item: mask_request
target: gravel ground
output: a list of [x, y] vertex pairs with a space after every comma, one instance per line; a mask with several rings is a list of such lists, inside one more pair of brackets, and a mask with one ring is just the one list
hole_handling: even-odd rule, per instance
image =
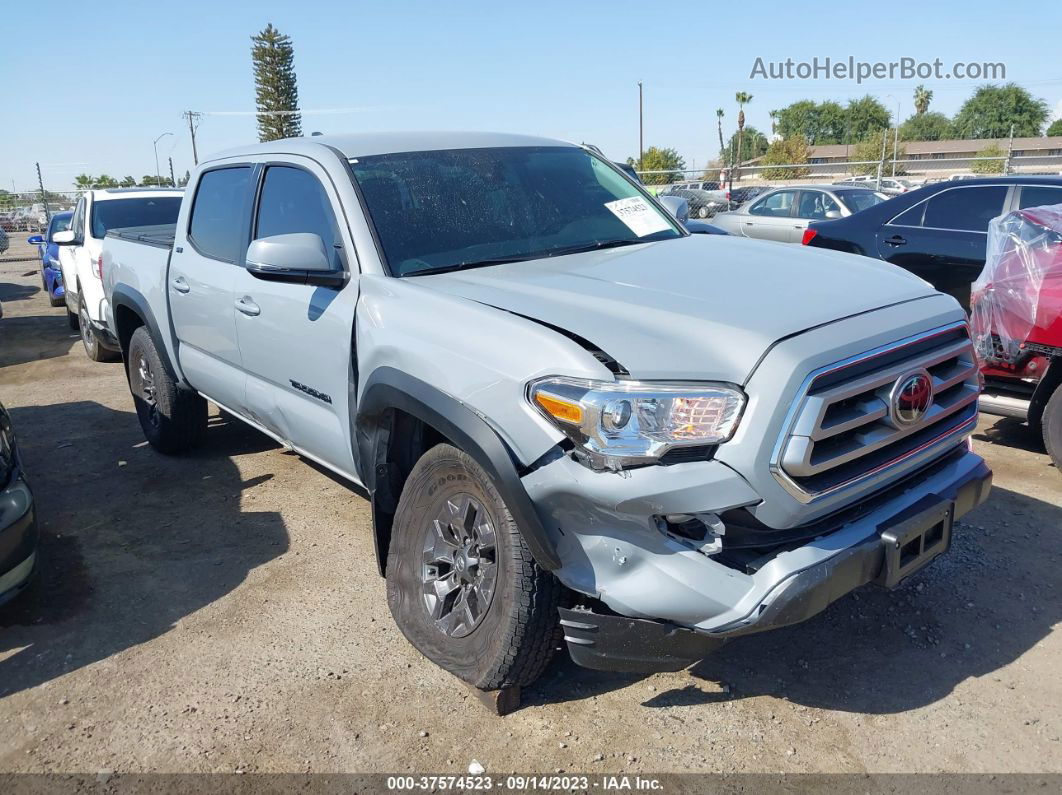
[[579, 669], [560, 653], [512, 716], [492, 717], [461, 684], [414, 652], [391, 622], [371, 548], [368, 504], [345, 484], [214, 411], [206, 445], [192, 456], [166, 459], [144, 444], [119, 364], [91, 363], [59, 309], [49, 308], [32, 263], [0, 263], [0, 398], [12, 415], [36, 494], [43, 536], [41, 577], [24, 596], [0, 610], [0, 771], [139, 772], [317, 771], [462, 773], [474, 758], [490, 773], [575, 771], [1062, 772], [1062, 683], [1059, 640], [1062, 478], [1023, 427], [1010, 421], [983, 420], [974, 444], [996, 470], [993, 496], [959, 525], [951, 553], [893, 593], [866, 587], [803, 625], [737, 640], [686, 672], [645, 676], [603, 674]]

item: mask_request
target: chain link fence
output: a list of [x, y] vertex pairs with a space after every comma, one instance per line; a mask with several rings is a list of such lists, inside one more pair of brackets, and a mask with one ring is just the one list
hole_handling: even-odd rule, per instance
[[45, 233], [51, 216], [55, 213], [73, 209], [81, 192], [77, 191], [57, 192], [34, 190], [0, 192], [0, 262], [16, 262], [34, 260], [38, 257], [36, 245], [27, 243], [28, 236]]

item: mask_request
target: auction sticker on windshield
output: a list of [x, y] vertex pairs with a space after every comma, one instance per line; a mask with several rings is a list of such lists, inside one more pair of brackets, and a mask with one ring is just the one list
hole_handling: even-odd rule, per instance
[[671, 228], [667, 221], [640, 196], [636, 196], [605, 203], [606, 207], [614, 214], [637, 236], [642, 237]]

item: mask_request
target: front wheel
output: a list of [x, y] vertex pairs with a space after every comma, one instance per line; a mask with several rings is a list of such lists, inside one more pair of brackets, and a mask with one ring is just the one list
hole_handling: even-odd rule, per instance
[[205, 399], [193, 392], [180, 388], [163, 365], [161, 357], [147, 328], [142, 326], [134, 331], [129, 343], [127, 366], [129, 385], [138, 417], [146, 439], [156, 449], [165, 454], [177, 454], [193, 448], [200, 443], [205, 433], [208, 413]]
[[1058, 385], [1054, 390], [1045, 407], [1041, 422], [1041, 427], [1044, 443], [1048, 453], [1053, 461], [1056, 468], [1062, 473], [1062, 385]]
[[552, 655], [557, 642], [557, 606], [563, 586], [536, 564], [509, 511], [487, 474], [470, 456], [448, 444], [438, 444], [419, 458], [402, 490], [392, 532], [386, 572], [388, 605], [398, 626], [407, 639], [431, 661], [478, 688], [487, 689], [530, 684], [541, 674]]
[[709, 217], [710, 212], [707, 206], [703, 206], [698, 210], [698, 215], [701, 219], [705, 219]]
[[104, 347], [90, 321], [84, 300], [79, 302], [78, 324], [84, 348], [89, 359], [96, 362], [106, 362], [117, 361], [120, 357], [119, 353]]

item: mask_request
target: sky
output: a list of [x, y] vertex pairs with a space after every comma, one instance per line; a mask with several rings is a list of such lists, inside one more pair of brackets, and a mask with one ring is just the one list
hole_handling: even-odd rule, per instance
[[0, 14], [0, 65], [6, 101], [0, 126], [0, 188], [23, 190], [36, 185], [35, 161], [49, 190], [69, 190], [77, 173], [143, 176], [155, 172], [154, 138], [170, 132], [157, 143], [162, 172], [171, 156], [178, 176], [193, 165], [184, 110], [204, 111], [196, 137], [200, 155], [256, 140], [250, 37], [270, 22], [293, 39], [304, 133], [426, 129], [520, 132], [595, 144], [616, 161], [638, 153], [638, 81], [644, 83], [644, 144], [677, 148], [689, 167], [702, 166], [718, 152], [715, 109], [725, 109], [724, 134], [736, 129], [735, 91], [751, 92], [746, 124], [769, 132], [769, 111], [803, 98], [844, 101], [870, 92], [903, 119], [912, 113], [913, 87], [922, 82], [935, 92], [931, 108], [952, 115], [982, 80], [763, 80], [750, 77], [757, 56], [769, 61], [825, 59], [889, 62], [908, 56], [918, 61], [1004, 62], [1008, 79], [1024, 85], [1062, 118], [1062, 62], [1057, 57], [1062, 3], [981, 1], [802, 3], [761, 0], [740, 3], [552, 2], [342, 2], [304, 0], [298, 2], [53, 0], [47, 4], [10, 2]]

